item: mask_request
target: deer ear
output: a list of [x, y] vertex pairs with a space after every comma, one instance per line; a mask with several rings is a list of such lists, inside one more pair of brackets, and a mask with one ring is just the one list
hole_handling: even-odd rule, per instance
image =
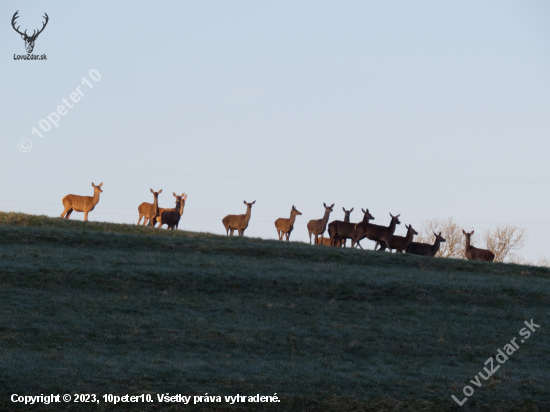
[[251, 203], [254, 204], [255, 204], [256, 200]]
[[95, 185], [92, 181], [91, 185], [94, 187], [95, 187]]
[[463, 229], [463, 234], [466, 235], [466, 233]]
[[98, 187], [101, 187], [103, 184], [103, 182], [99, 184]]
[[332, 208], [333, 208], [335, 204], [334, 203], [329, 207]]
[[392, 218], [395, 217], [390, 213], [389, 213]]
[[188, 199], [187, 198], [187, 195], [185, 195], [184, 200]]
[[325, 203], [323, 203], [324, 207], [326, 208], [327, 207]]
[[160, 190], [159, 191], [158, 193], [160, 193], [158, 194], [162, 193], [162, 189]]
[[473, 235], [474, 234], [474, 230], [472, 230], [471, 234]]
[[247, 204], [247, 202], [245, 201], [242, 202], [245, 204]]
[[353, 207], [350, 211], [350, 214], [354, 209]]
[[178, 196], [174, 193], [176, 192], [173, 192], [173, 196], [176, 197]]
[[401, 215], [399, 214], [395, 217], [397, 218]]
[[342, 208], [345, 213], [346, 211], [344, 207], [343, 206]]
[[150, 189], [151, 193], [155, 193], [154, 192], [152, 188]]
[[367, 213], [366, 212], [363, 208], [361, 209], [363, 213]]

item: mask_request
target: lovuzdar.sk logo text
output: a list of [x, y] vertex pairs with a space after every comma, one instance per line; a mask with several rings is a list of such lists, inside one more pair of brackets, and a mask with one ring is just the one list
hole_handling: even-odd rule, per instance
[[46, 54], [40, 55], [35, 55], [31, 54], [34, 48], [36, 39], [39, 35], [44, 29], [48, 23], [49, 19], [48, 15], [44, 13], [45, 22], [43, 22], [42, 28], [38, 30], [33, 30], [33, 34], [29, 36], [26, 29], [23, 33], [19, 30], [20, 26], [16, 26], [16, 20], [19, 16], [18, 15], [18, 10], [13, 15], [11, 23], [14, 30], [19, 34], [25, 42], [25, 47], [28, 54], [26, 55], [14, 55], [14, 60], [46, 60], [47, 58]]

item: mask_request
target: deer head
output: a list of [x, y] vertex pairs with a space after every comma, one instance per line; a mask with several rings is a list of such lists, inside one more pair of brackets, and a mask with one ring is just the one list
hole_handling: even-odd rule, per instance
[[296, 215], [302, 215], [302, 213], [297, 210], [293, 204], [292, 209], [293, 213]]
[[436, 241], [439, 240], [441, 242], [446, 242], [446, 238], [445, 240], [442, 236], [442, 232], [439, 233], [439, 235], [434, 232], [433, 232], [436, 237]]
[[413, 236], [414, 235], [418, 235], [418, 232], [417, 232], [413, 229], [411, 225], [407, 225], [405, 226], [408, 230], [412, 231]]
[[95, 185], [92, 181], [92, 185], [94, 188], [94, 193], [102, 193], [102, 191], [101, 186], [104, 184], [102, 183], [98, 184], [100, 185]]
[[12, 26], [16, 32], [20, 34], [22, 38], [25, 42], [25, 46], [28, 54], [33, 52], [35, 41], [39, 34], [43, 31], [47, 24], [49, 20], [48, 16], [45, 12], [45, 21], [42, 28], [38, 32], [34, 30], [32, 35], [30, 36], [27, 35], [27, 30], [24, 32], [19, 31], [19, 26], [16, 28], [15, 26], [16, 20], [19, 16], [18, 15], [18, 11], [12, 16]]

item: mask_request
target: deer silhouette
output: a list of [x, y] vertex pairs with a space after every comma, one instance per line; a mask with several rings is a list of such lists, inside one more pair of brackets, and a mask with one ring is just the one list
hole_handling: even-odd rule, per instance
[[392, 249], [396, 249], [396, 253], [404, 252], [407, 248], [412, 242], [414, 236], [419, 234], [413, 229], [411, 225], [404, 225], [407, 229], [407, 233], [405, 237], [397, 235], [387, 235], [384, 239], [384, 241], [380, 243], [381, 248], [379, 249], [383, 252], [386, 248], [387, 245], [391, 254]]
[[[330, 245], [336, 246], [340, 246], [345, 245], [346, 239], [353, 239], [356, 233], [356, 223], [349, 223], [349, 216], [353, 208], [349, 212], [344, 209], [345, 215], [345, 221], [335, 221], [331, 222], [328, 226], [328, 230], [331, 241]], [[362, 223], [367, 222], [367, 224], [369, 220], [375, 219], [374, 218], [367, 209], [367, 210], [362, 209], [364, 215]], [[357, 245], [362, 248], [359, 243], [357, 240]], [[353, 247], [356, 244], [352, 244]]]
[[367, 221], [364, 221], [357, 224], [355, 226], [356, 233], [352, 239], [352, 247], [358, 242], [365, 237], [376, 242], [374, 250], [383, 242], [385, 237], [394, 233], [396, 228], [396, 225], [401, 223], [398, 219], [400, 215], [394, 216], [390, 212], [391, 220], [390, 225], [387, 227], [372, 224]]
[[19, 26], [15, 28], [16, 20], [18, 17], [18, 11], [12, 16], [12, 26], [15, 31], [20, 34], [25, 42], [25, 46], [28, 54], [32, 52], [34, 48], [35, 42], [39, 34], [43, 31], [47, 24], [49, 20], [48, 14], [44, 13], [45, 23], [44, 21], [43, 26], [39, 31], [33, 30], [33, 34], [30, 36], [27, 35], [27, 29], [23, 33], [19, 31]]
[[187, 199], [187, 195], [184, 193], [180, 196], [173, 192], [173, 195], [176, 199], [176, 203], [174, 209], [159, 209], [159, 213], [155, 220], [159, 223], [159, 227], [160, 229], [165, 223], [169, 229], [173, 230], [178, 228], [179, 222], [183, 213], [186, 199]]
[[70, 194], [63, 197], [62, 202], [64, 206], [64, 210], [60, 217], [68, 219], [73, 211], [84, 212], [84, 221], [88, 221], [88, 213], [94, 209], [96, 205], [99, 201], [99, 195], [102, 191], [101, 187], [103, 183], [96, 185], [92, 181], [92, 185], [94, 188], [94, 196], [82, 196]]
[[247, 212], [243, 215], [228, 215], [222, 219], [222, 223], [226, 229], [226, 234], [229, 235], [229, 230], [231, 230], [231, 236], [233, 236], [234, 230], [237, 230], [239, 236], [243, 236], [245, 230], [248, 226], [251, 214], [251, 210], [252, 206], [256, 201], [251, 202], [253, 203], [248, 203], [244, 200], [244, 204], [247, 205]]
[[434, 257], [438, 251], [441, 243], [447, 241], [442, 236], [442, 232], [439, 233], [439, 235], [434, 232], [435, 237], [436, 237], [433, 245], [427, 244], [425, 243], [413, 242], [407, 247], [406, 252], [408, 253], [425, 256], [429, 256]]
[[290, 218], [286, 219], [287, 218], [280, 218], [275, 221], [275, 225], [277, 230], [280, 242], [281, 242], [286, 234], [286, 241], [289, 242], [289, 237], [293, 229], [293, 226], [297, 215], [302, 215], [302, 213], [297, 210], [293, 204], [291, 211]]
[[463, 230], [463, 234], [466, 236], [465, 253], [466, 258], [469, 260], [492, 262], [494, 261], [495, 255], [490, 251], [485, 249], [481, 249], [471, 246], [471, 236], [474, 232], [468, 233]]

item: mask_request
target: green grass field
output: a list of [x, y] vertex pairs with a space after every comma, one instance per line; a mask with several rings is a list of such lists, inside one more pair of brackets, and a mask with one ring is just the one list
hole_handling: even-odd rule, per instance
[[[13, 213], [0, 213], [0, 366], [0, 410], [192, 410], [179, 404], [57, 404], [46, 406], [11, 404], [10, 395], [71, 394], [129, 394], [236, 395], [277, 395], [281, 402], [276, 404], [226, 403], [202, 403], [197, 410], [425, 411], [550, 411], [550, 270], [546, 268], [420, 257], [245, 238], [228, 238], [209, 234], [162, 230], [131, 225], [73, 221]], [[460, 408], [450, 397], [464, 398], [462, 390], [484, 366], [485, 361], [516, 336], [530, 318], [541, 327], [497, 370]]]

